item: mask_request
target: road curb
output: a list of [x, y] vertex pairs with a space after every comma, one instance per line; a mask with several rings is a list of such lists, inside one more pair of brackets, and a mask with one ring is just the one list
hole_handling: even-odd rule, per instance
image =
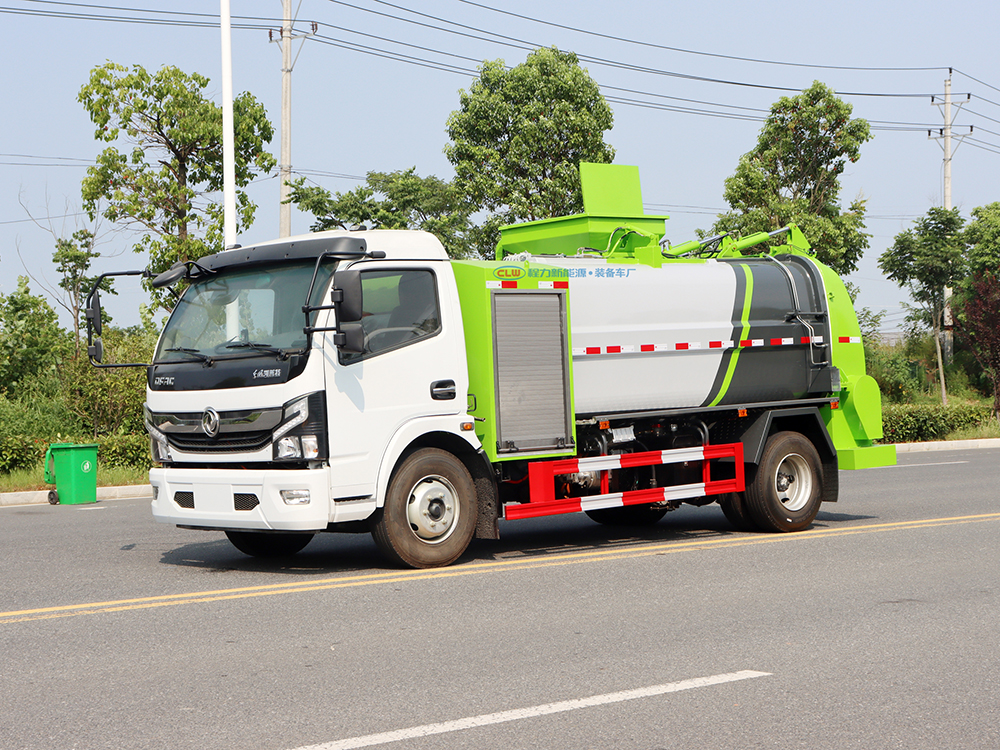
[[[152, 486], [145, 485], [107, 487], [97, 487], [97, 500], [110, 500], [152, 496]], [[40, 491], [31, 491], [7, 493], [0, 493], [0, 507], [17, 505], [48, 504], [48, 489]]]
[[[897, 453], [909, 453], [938, 451], [1000, 448], [1000, 438], [979, 439], [948, 441], [935, 441], [915, 443], [896, 444]], [[101, 487], [97, 489], [97, 500], [107, 500], [152, 496], [152, 487], [148, 485], [109, 487]], [[22, 492], [0, 493], [0, 507], [7, 506], [35, 504], [44, 504], [48, 502], [48, 490]]]

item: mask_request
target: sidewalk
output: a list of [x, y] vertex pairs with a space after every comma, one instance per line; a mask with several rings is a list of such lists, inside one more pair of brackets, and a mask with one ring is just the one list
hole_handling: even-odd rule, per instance
[[[897, 453], [1000, 448], [1000, 438], [953, 441], [941, 441], [901, 444], [896, 445]], [[97, 501], [105, 500], [145, 497], [152, 497], [152, 489], [150, 485], [137, 485], [139, 486], [101, 487], [97, 489]], [[47, 503], [48, 490], [8, 493], [0, 493], [0, 507], [7, 506]]]
[[[152, 489], [150, 485], [109, 487], [97, 487], [97, 500], [105, 500], [146, 497], [152, 497]], [[35, 504], [46, 504], [48, 500], [48, 489], [39, 491], [32, 491], [5, 493], [0, 493], [0, 507], [7, 506]]]

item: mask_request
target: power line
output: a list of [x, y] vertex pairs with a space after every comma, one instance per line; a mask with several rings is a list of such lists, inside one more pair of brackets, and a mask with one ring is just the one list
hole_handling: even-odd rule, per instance
[[[714, 78], [652, 68], [576, 53], [580, 60], [606, 66], [689, 80], [722, 84], [750, 88], [799, 93], [802, 89], [791, 87], [784, 87]], [[429, 28], [446, 33], [469, 37], [467, 33], [425, 23], [349, 3], [344, 0], [326, 0], [331, 3], [399, 21]], [[385, 0], [371, 0], [374, 2], [441, 23], [472, 31], [481, 31], [474, 27], [437, 16], [396, 5]], [[850, 96], [892, 98], [921, 98], [937, 95], [928, 93], [846, 92], [836, 92], [842, 96]], [[546, 46], [540, 44], [490, 31], [481, 32], [505, 41], [498, 42], [478, 36], [471, 36], [477, 39], [510, 46], [509, 42], [538, 48]]]
[[[823, 69], [878, 72], [908, 72], [942, 70], [949, 69], [944, 66], [924, 67], [877, 67], [843, 66], [801, 63], [744, 57], [680, 48], [612, 35], [548, 21], [467, 0], [456, 0], [462, 3], [489, 11], [552, 27], [559, 28], [587, 35], [650, 48], [729, 60], [783, 66]], [[373, 0], [382, 4], [407, 10], [380, 0]]]

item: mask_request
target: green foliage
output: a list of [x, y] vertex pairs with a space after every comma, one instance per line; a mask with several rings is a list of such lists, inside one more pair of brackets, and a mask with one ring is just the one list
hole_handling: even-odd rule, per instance
[[13, 471], [27, 469], [37, 465], [42, 461], [48, 444], [40, 439], [16, 434], [6, 434], [0, 437], [0, 474], [8, 474]]
[[613, 114], [595, 82], [579, 64], [576, 54], [545, 47], [529, 54], [525, 62], [507, 70], [502, 60], [486, 61], [480, 67], [480, 75], [467, 90], [460, 91], [460, 108], [449, 116], [446, 129], [451, 142], [444, 151], [456, 170], [456, 187], [466, 198], [472, 212], [487, 211], [494, 215], [480, 230], [477, 246], [483, 253], [491, 253], [500, 224], [573, 214], [582, 211], [579, 162], [611, 163], [615, 151], [604, 142], [604, 133], [613, 126]]
[[[222, 206], [208, 201], [208, 195], [223, 189], [222, 110], [203, 95], [210, 80], [196, 73], [189, 75], [169, 65], [152, 74], [137, 64], [130, 69], [111, 62], [92, 69], [89, 82], [82, 87], [78, 97], [96, 126], [95, 139], [111, 144], [121, 139], [133, 147], [126, 153], [111, 145], [99, 155], [82, 184], [84, 205], [93, 219], [103, 205], [103, 216], [114, 223], [145, 232], [134, 250], [149, 254], [151, 269], [159, 273], [178, 260], [196, 259], [222, 249]], [[274, 136], [263, 106], [246, 92], [233, 100], [237, 187], [244, 187], [259, 173], [267, 173], [275, 166], [275, 158], [262, 149]], [[237, 191], [238, 224], [244, 227], [252, 223], [255, 207], [243, 191]]]
[[925, 388], [920, 375], [925, 371], [918, 363], [909, 358], [901, 347], [877, 344], [873, 345], [866, 342], [865, 351], [867, 373], [877, 381], [884, 400], [888, 403], [906, 403], [911, 401]]
[[98, 457], [100, 465], [111, 467], [128, 467], [149, 469], [153, 463], [150, 454], [150, 444], [149, 437], [143, 432], [142, 434], [114, 434], [105, 436], [98, 440], [99, 448]]
[[[73, 321], [74, 357], [78, 357], [80, 352], [80, 329], [84, 323], [82, 317], [87, 295], [93, 287], [97, 277], [87, 275], [93, 260], [101, 255], [94, 249], [95, 237], [91, 230], [83, 229], [74, 232], [71, 239], [62, 237], [57, 239], [53, 260], [60, 276], [59, 287], [64, 290], [65, 300], [57, 300], [70, 314]], [[104, 279], [101, 284], [101, 291], [114, 294], [112, 279]]]
[[10, 396], [15, 397], [28, 389], [31, 382], [36, 381], [54, 373], [61, 360], [68, 354], [70, 345], [69, 336], [58, 326], [56, 313], [43, 297], [31, 294], [27, 277], [21, 276], [18, 280], [17, 290], [6, 296], [0, 294], [0, 394], [5, 392]]
[[987, 205], [975, 208], [972, 212], [973, 219], [966, 229], [966, 241], [968, 245], [967, 262], [969, 275], [974, 278], [986, 272], [996, 273], [1000, 266], [1000, 202], [994, 202]]
[[[145, 400], [146, 368], [99, 369], [91, 366], [86, 359], [81, 358], [68, 363], [61, 374], [63, 379], [63, 400], [69, 410], [76, 415], [83, 430], [94, 438], [117, 433], [143, 434], [142, 408]], [[103, 335], [106, 363], [149, 363], [151, 359], [156, 340], [155, 335], [148, 330], [137, 327], [128, 329], [106, 328]]]
[[724, 196], [732, 210], [719, 216], [710, 234], [730, 233], [743, 236], [763, 231], [771, 232], [795, 222], [809, 240], [818, 259], [840, 273], [852, 272], [869, 243], [864, 224], [866, 201], [859, 197], [843, 212], [839, 206], [840, 179], [847, 162], [857, 162], [862, 145], [872, 137], [867, 121], [860, 118], [851, 119], [852, 108], [825, 85], [818, 81], [799, 95], [782, 98], [773, 105], [754, 149], [741, 157], [735, 173], [726, 180]]
[[990, 405], [973, 403], [948, 406], [915, 404], [883, 404], [883, 420], [884, 438], [879, 442], [888, 443], [922, 442], [942, 439], [951, 432], [981, 425], [992, 417], [992, 411]]
[[[936, 348], [937, 369], [940, 374], [944, 372], [943, 361], [939, 340], [943, 326], [944, 304], [944, 288], [960, 281], [965, 273], [963, 219], [957, 210], [931, 207], [925, 216], [915, 222], [916, 226], [897, 235], [893, 245], [880, 256], [879, 265], [888, 278], [909, 290], [911, 296], [926, 312], [929, 318]], [[942, 400], [947, 405], [947, 394], [944, 376], [940, 380]]]
[[366, 184], [346, 193], [331, 193], [323, 187], [305, 185], [305, 177], [291, 182], [290, 201], [317, 218], [311, 229], [317, 231], [361, 225], [371, 228], [396, 229], [419, 229], [433, 233], [440, 239], [451, 257], [460, 258], [468, 254], [469, 209], [455, 185], [433, 176], [421, 177], [411, 168], [404, 171], [368, 173]]

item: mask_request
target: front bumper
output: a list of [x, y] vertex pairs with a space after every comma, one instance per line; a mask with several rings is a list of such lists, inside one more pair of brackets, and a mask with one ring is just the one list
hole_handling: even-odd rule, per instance
[[[154, 489], [152, 512], [156, 520], [165, 523], [203, 528], [291, 531], [324, 531], [331, 520], [330, 479], [329, 468], [298, 470], [271, 470], [162, 468], [150, 470], [150, 482]], [[310, 500], [308, 504], [287, 505], [281, 495], [281, 490], [308, 490]]]

